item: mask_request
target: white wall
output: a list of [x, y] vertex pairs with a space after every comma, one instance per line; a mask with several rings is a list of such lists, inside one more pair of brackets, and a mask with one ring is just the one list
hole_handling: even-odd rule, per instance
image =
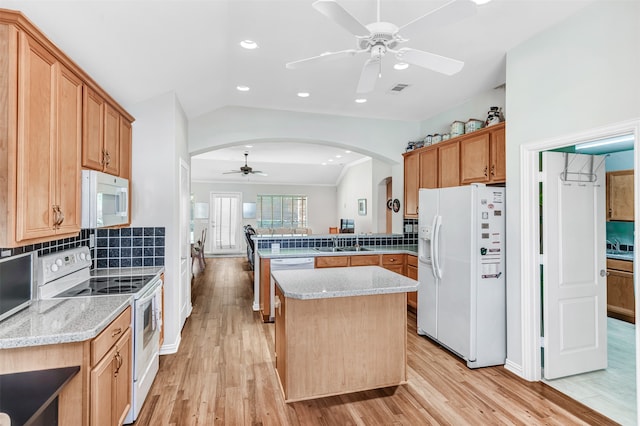
[[180, 342], [181, 319], [180, 304], [180, 285], [179, 196], [179, 162], [181, 158], [190, 163], [187, 148], [187, 129], [185, 116], [175, 94], [171, 92], [133, 106], [129, 110], [136, 119], [133, 125], [132, 166], [132, 227], [165, 227], [165, 321], [164, 326], [165, 338], [162, 353], [176, 352]]
[[[242, 202], [256, 202], [257, 194], [307, 195], [308, 199], [308, 222], [313, 234], [328, 234], [329, 226], [337, 226], [336, 205], [336, 187], [332, 186], [281, 185], [227, 183], [192, 182], [192, 193], [196, 202], [205, 202], [209, 204], [210, 192], [242, 192]], [[200, 235], [201, 230], [207, 221], [199, 221], [194, 231], [196, 236]], [[255, 227], [256, 219], [244, 219], [243, 225], [250, 224]], [[245, 243], [243, 239], [243, 253]]]
[[[373, 188], [372, 177], [373, 179], [373, 162], [370, 158], [350, 167], [346, 170], [339, 183], [337, 190], [337, 214], [339, 219], [354, 219], [355, 233], [368, 233], [377, 232], [374, 228], [371, 209]], [[367, 214], [362, 216], [358, 214], [358, 199], [363, 199], [367, 200]]]
[[507, 55], [506, 112], [508, 116], [506, 131], [507, 193], [507, 324], [507, 360], [515, 370], [522, 364], [522, 354], [520, 259], [520, 183], [520, 146], [526, 144], [629, 119], [640, 117], [640, 2], [601, 0], [589, 5], [573, 16], [513, 49]]

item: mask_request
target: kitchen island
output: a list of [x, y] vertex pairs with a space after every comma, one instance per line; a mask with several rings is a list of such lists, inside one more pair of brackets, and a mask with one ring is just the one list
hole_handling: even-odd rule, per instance
[[395, 386], [406, 383], [406, 293], [417, 290], [418, 282], [378, 266], [275, 271], [271, 274], [276, 282], [276, 301], [275, 338], [276, 368], [286, 402], [290, 402], [391, 386]]

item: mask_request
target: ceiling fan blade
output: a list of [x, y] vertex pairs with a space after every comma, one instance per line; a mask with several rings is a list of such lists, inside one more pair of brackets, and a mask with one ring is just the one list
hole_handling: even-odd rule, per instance
[[312, 5], [315, 9], [332, 20], [355, 36], [367, 36], [371, 33], [367, 28], [345, 9], [343, 7], [333, 0], [317, 0]]
[[408, 32], [417, 29], [416, 25], [418, 21], [423, 28], [429, 28], [445, 26], [472, 16], [476, 15], [476, 4], [470, 0], [452, 0], [444, 5], [421, 16], [400, 27], [398, 31], [404, 35]]
[[231, 171], [227, 172], [223, 172], [222, 174], [230, 174], [243, 173], [240, 171]]
[[410, 48], [401, 48], [396, 53], [396, 58], [404, 62], [433, 70], [442, 74], [451, 75], [455, 74], [463, 68], [464, 62], [432, 53]]
[[335, 52], [329, 52], [316, 56], [308, 58], [287, 63], [286, 66], [287, 69], [295, 69], [299, 68], [299, 67], [321, 62], [326, 62], [353, 56], [358, 53], [366, 51], [365, 50], [361, 51], [353, 49], [346, 50]]
[[380, 61], [378, 60], [369, 59], [365, 63], [362, 69], [360, 78], [357, 89], [357, 93], [367, 93], [373, 91], [379, 74]]
[[268, 176], [268, 174], [261, 171], [253, 171], [252, 174], [254, 174], [262, 176]]

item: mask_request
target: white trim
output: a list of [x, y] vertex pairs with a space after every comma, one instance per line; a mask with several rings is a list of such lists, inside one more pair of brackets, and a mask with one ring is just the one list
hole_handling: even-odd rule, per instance
[[181, 341], [181, 333], [178, 333], [177, 337], [175, 342], [171, 344], [167, 344], [166, 342], [162, 345], [159, 351], [159, 355], [164, 355], [173, 354], [178, 352]]
[[[636, 171], [634, 178], [635, 189], [634, 196], [637, 204], [640, 197], [640, 119], [634, 119], [595, 128], [585, 131], [521, 145], [520, 150], [521, 190], [521, 263], [520, 279], [522, 288], [521, 299], [522, 365], [522, 377], [528, 380], [541, 380], [540, 339], [540, 315], [541, 307], [539, 285], [539, 214], [537, 202], [539, 198], [538, 183], [538, 152], [577, 144], [584, 141], [633, 133], [635, 138], [634, 149], [634, 167]], [[636, 366], [640, 365], [640, 332], [636, 327]], [[636, 313], [640, 304], [640, 291], [635, 291]], [[640, 369], [636, 368], [636, 388], [640, 388]], [[640, 254], [637, 249], [634, 253], [634, 263], [640, 265]], [[635, 221], [640, 224], [640, 209], [635, 209]], [[638, 246], [639, 237], [634, 236], [634, 246]], [[637, 406], [640, 407], [640, 393], [637, 393]], [[510, 365], [509, 369], [518, 367]], [[634, 273], [634, 279], [638, 275]]]
[[519, 364], [517, 364], [512, 361], [508, 359], [507, 359], [504, 366], [507, 370], [511, 372], [520, 377], [524, 377], [522, 369], [522, 366]]

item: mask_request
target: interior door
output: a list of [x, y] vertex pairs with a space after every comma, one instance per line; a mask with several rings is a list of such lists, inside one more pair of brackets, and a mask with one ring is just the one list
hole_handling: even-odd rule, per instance
[[209, 243], [208, 251], [212, 253], [236, 253], [242, 250], [241, 242], [242, 242], [240, 231], [242, 221], [241, 216], [241, 193], [211, 193], [210, 198], [210, 205], [209, 224], [210, 230], [208, 239]]
[[606, 278], [605, 179], [604, 156], [596, 156], [555, 152], [542, 152], [542, 176], [543, 318], [544, 342], [544, 379], [551, 379], [607, 368]]
[[188, 164], [181, 160], [180, 165], [180, 229], [179, 233], [180, 243], [180, 326], [181, 329], [191, 312], [191, 275], [192, 271], [191, 267], [190, 224], [190, 169]]

